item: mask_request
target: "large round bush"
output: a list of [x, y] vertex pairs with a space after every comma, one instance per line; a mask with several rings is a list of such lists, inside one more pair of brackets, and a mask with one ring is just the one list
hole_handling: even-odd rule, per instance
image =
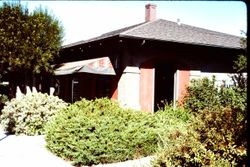
[[44, 134], [44, 129], [45, 125], [52, 116], [61, 109], [66, 107], [67, 103], [55, 96], [51, 96], [47, 94], [37, 93], [31, 93], [26, 95], [19, 99], [13, 98], [11, 101], [7, 102], [2, 111], [2, 116], [1, 114], [0, 119], [2, 126], [7, 132], [17, 134], [33, 135], [37, 135]]
[[90, 101], [83, 99], [57, 113], [47, 125], [46, 136], [47, 147], [55, 154], [65, 159], [70, 160], [76, 165], [90, 165], [102, 163], [109, 163], [134, 159], [153, 154], [156, 150], [158, 141], [158, 136], [155, 124], [156, 120], [152, 114], [121, 109], [116, 102], [103, 98], [105, 99], [97, 99], [93, 101]]

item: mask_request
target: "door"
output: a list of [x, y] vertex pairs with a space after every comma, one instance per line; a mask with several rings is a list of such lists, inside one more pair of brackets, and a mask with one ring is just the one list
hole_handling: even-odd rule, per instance
[[174, 86], [174, 75], [176, 71], [170, 64], [157, 64], [155, 70], [155, 105], [154, 109], [156, 112], [159, 108], [164, 107], [165, 104], [169, 104], [173, 102]]

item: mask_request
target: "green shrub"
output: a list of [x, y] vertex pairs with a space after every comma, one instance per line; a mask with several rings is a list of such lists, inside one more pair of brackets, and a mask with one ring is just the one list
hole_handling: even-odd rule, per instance
[[213, 167], [222, 166], [242, 166], [246, 165], [246, 148], [247, 144], [246, 135], [247, 135], [246, 131], [247, 123], [245, 113], [240, 110], [234, 110], [230, 108], [222, 108], [224, 109], [210, 110], [206, 109], [199, 111], [199, 114], [195, 114], [187, 124], [178, 124], [179, 126], [162, 136], [162, 143], [156, 159], [153, 163], [153, 166], [209, 166]]
[[159, 120], [158, 116], [163, 116], [164, 118], [164, 120], [172, 121], [176, 121], [176, 124], [184, 122], [185, 123], [189, 121], [190, 121], [190, 120], [192, 116], [192, 115], [189, 111], [184, 109], [184, 108], [180, 106], [176, 106], [175, 109], [172, 104], [167, 104], [162, 108], [161, 108], [155, 113], [156, 117], [156, 118], [159, 124]]
[[245, 112], [245, 116], [246, 115], [247, 101], [247, 89], [245, 88], [242, 89], [242, 88], [235, 86], [231, 86], [233, 87], [221, 87], [220, 91], [219, 91], [218, 95], [220, 98], [220, 105], [223, 107], [229, 107], [234, 110], [239, 110], [241, 112]]
[[156, 151], [158, 140], [158, 133], [156, 129], [156, 120], [152, 114], [123, 109], [115, 102], [114, 102], [105, 98], [103, 99], [97, 99], [93, 101], [89, 101], [84, 99], [73, 104], [55, 115], [54, 119], [50, 121], [46, 129], [46, 137], [47, 147], [55, 154], [65, 159], [70, 160], [76, 165], [90, 165], [102, 163], [109, 163], [123, 161], [151, 155]]
[[171, 166], [169, 167], [178, 166], [188, 166], [192, 167], [199, 166], [208, 166], [207, 159], [210, 157], [207, 157], [207, 151], [202, 144], [198, 141], [196, 137], [197, 133], [191, 129], [186, 128], [178, 129], [172, 130], [172, 131], [164, 136], [163, 141], [164, 145], [161, 146], [161, 150], [156, 154], [156, 158], [152, 163], [154, 167], [162, 167]]
[[[163, 127], [164, 132], [159, 134], [160, 136], [160, 141], [158, 145], [158, 149], [155, 160], [152, 163], [152, 165], [157, 167], [174, 166], [194, 166], [198, 163], [206, 164], [202, 161], [204, 158], [204, 149], [200, 147], [200, 142], [194, 137], [198, 135], [193, 129], [189, 127], [193, 119], [193, 115], [187, 111], [182, 108], [177, 108], [175, 109], [169, 106], [165, 106], [161, 111], [156, 113], [156, 117], [158, 121], [158, 125]], [[199, 157], [195, 160], [188, 154], [195, 154], [191, 153], [194, 146], [195, 146], [199, 153]]]
[[157, 153], [157, 158], [151, 164], [155, 167], [161, 167], [168, 166], [173, 167], [177, 166], [196, 167], [208, 166], [213, 167], [221, 166], [226, 167], [230, 167], [236, 165], [235, 163], [218, 155], [214, 152], [206, 148], [204, 144], [200, 142], [198, 133], [192, 129], [191, 130], [190, 128], [185, 131], [181, 131], [177, 130], [172, 132], [172, 133], [167, 136], [170, 140], [171, 142], [167, 141], [164, 149], [163, 149]]
[[155, 127], [159, 136], [159, 138], [158, 147], [159, 145], [161, 150], [163, 146], [164, 148], [168, 142], [171, 142], [171, 139], [167, 137], [165, 136], [167, 136], [173, 132], [178, 131], [185, 131], [188, 123], [191, 121], [192, 115], [187, 111], [180, 107], [174, 108], [170, 105], [165, 105], [164, 108], [161, 109], [154, 114], [154, 118], [156, 121]]
[[184, 106], [187, 110], [188, 109], [193, 112], [199, 112], [197, 111], [202, 110], [205, 108], [212, 108], [219, 107], [220, 105], [220, 100], [218, 96], [218, 91], [219, 93], [218, 87], [216, 87], [215, 82], [215, 77], [211, 78], [213, 79], [211, 81], [210, 79], [205, 77], [205, 78], [193, 80], [191, 80], [191, 83], [189, 87], [187, 87], [187, 93], [184, 98]]
[[18, 135], [18, 134], [33, 135], [37, 135], [44, 134], [44, 129], [45, 125], [50, 118], [52, 116], [61, 109], [66, 107], [68, 105], [63, 101], [55, 96], [50, 96], [46, 94], [38, 93], [31, 93], [24, 96], [20, 99], [13, 98], [11, 101], [7, 102], [2, 111], [2, 115], [0, 116], [0, 120], [3, 127], [7, 132]]
[[192, 80], [190, 85], [187, 89], [187, 93], [184, 98], [184, 107], [189, 110], [193, 112], [197, 112], [202, 110], [206, 108], [207, 109], [220, 109], [224, 107], [229, 107], [229, 106], [233, 109], [239, 110], [243, 111], [246, 110], [247, 102], [247, 89], [245, 88], [240, 88], [240, 87], [236, 85], [228, 87], [227, 88], [224, 84], [219, 87], [215, 85], [215, 77], [213, 76], [212, 80], [209, 79], [205, 77], [205, 78], [200, 79]]
[[204, 145], [206, 149], [212, 151], [217, 156], [229, 161], [232, 165], [243, 166], [246, 162], [246, 151], [247, 141], [246, 132], [247, 122], [246, 118], [245, 113], [240, 110], [237, 110], [229, 108], [224, 108], [220, 110], [203, 110], [196, 118], [193, 122], [193, 126], [195, 131], [199, 134], [199, 141]]
[[3, 107], [8, 100], [8, 97], [6, 95], [0, 94], [0, 114], [1, 116], [1, 111]]
[[[184, 107], [190, 111], [192, 115], [187, 124], [181, 124], [173, 130], [162, 135], [162, 143], [156, 159], [153, 163], [153, 166], [210, 166], [214, 167], [219, 166], [246, 166], [246, 148], [247, 144], [246, 140], [247, 112], [246, 108], [247, 104], [246, 99], [247, 95], [245, 87], [240, 87], [236, 85], [229, 87], [224, 86], [218, 87], [215, 86], [215, 77], [211, 81], [207, 78], [197, 80], [193, 80], [190, 87], [188, 89], [188, 94], [184, 100]], [[186, 114], [178, 116], [178, 112], [175, 112], [176, 118], [184, 119]]]

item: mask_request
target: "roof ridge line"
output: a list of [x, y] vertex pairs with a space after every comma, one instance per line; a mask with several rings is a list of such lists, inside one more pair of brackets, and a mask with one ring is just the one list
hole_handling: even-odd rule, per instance
[[[204, 30], [208, 33], [212, 35], [216, 35], [221, 34], [230, 36], [235, 37], [241, 38], [242, 37], [237, 35], [226, 33], [221, 31], [215, 30], [208, 28], [202, 27], [191, 25], [187, 23], [181, 23], [181, 25], [183, 25], [193, 29], [195, 29], [195, 31], [200, 31], [198, 32], [203, 31], [204, 31]], [[178, 24], [174, 21], [163, 19], [159, 19], [162, 20], [169, 22], [175, 23]]]
[[145, 22], [140, 25], [137, 26], [127, 30], [121, 33], [119, 33], [119, 37], [121, 35], [126, 35], [126, 33], [128, 33], [143, 26], [150, 24], [159, 20], [161, 19], [156, 19], [156, 20], [149, 22]]

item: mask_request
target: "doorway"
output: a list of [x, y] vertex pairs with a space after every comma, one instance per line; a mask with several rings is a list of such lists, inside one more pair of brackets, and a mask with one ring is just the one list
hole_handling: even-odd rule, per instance
[[169, 104], [173, 102], [174, 86], [174, 75], [176, 71], [176, 70], [172, 65], [168, 64], [157, 64], [155, 67], [155, 101], [154, 110], [156, 111], [160, 108], [164, 107], [165, 104]]

